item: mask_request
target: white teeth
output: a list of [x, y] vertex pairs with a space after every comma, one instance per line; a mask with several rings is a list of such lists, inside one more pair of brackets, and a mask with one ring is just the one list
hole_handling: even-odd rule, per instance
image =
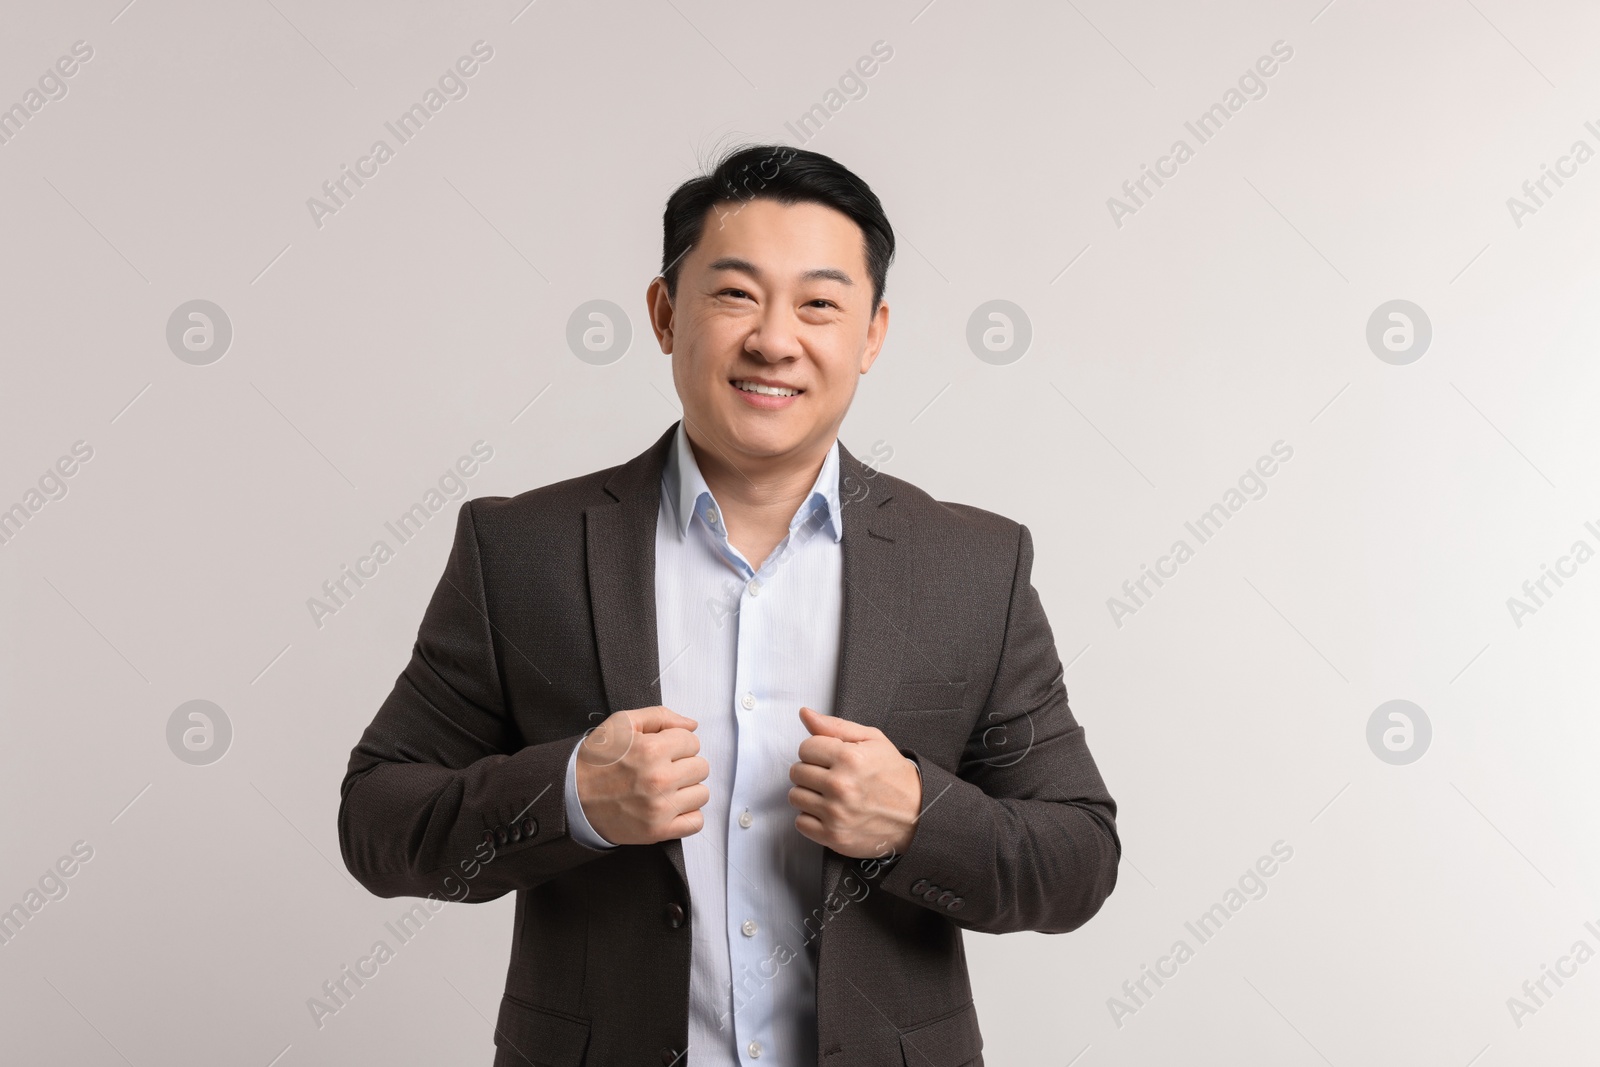
[[747, 392], [773, 396], [796, 396], [801, 391], [796, 389], [777, 387], [740, 380], [733, 382], [735, 387]]

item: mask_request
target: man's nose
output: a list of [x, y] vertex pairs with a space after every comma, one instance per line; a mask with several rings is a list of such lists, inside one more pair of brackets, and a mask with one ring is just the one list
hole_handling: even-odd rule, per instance
[[765, 309], [745, 344], [745, 351], [771, 362], [797, 357], [801, 351], [799, 339], [799, 323], [792, 310], [786, 307], [770, 307]]

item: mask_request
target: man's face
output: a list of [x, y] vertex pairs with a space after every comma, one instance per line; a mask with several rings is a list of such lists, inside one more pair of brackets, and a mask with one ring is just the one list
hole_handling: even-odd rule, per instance
[[[825, 205], [754, 200], [719, 204], [709, 211], [701, 241], [682, 260], [675, 300], [668, 302], [663, 280], [654, 281], [647, 296], [661, 349], [671, 354], [675, 386], [683, 406], [687, 433], [737, 468], [746, 460], [819, 453], [835, 438], [860, 378], [877, 358], [887, 327], [887, 304], [871, 314], [872, 282], [867, 270], [862, 230], [847, 216]], [[763, 384], [795, 395], [764, 395], [750, 390]]]

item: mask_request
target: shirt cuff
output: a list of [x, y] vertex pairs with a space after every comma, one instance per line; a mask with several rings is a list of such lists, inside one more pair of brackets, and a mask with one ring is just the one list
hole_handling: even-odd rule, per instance
[[583, 812], [577, 786], [576, 766], [579, 747], [582, 743], [582, 739], [573, 749], [568, 761], [564, 785], [567, 829], [570, 836], [579, 843], [594, 849], [609, 849], [617, 846], [601, 837], [593, 828]]

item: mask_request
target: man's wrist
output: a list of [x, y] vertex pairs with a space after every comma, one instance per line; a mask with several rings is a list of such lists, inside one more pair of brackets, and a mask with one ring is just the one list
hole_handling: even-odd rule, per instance
[[582, 807], [581, 794], [578, 788], [577, 778], [582, 761], [578, 758], [583, 741], [574, 746], [568, 760], [564, 788], [568, 835], [578, 842], [592, 849], [603, 850], [617, 847], [590, 824]]
[[896, 859], [910, 848], [910, 844], [916, 833], [918, 820], [921, 812], [923, 797], [921, 770], [915, 759], [907, 756], [906, 761], [917, 774], [916, 799], [904, 837], [903, 845], [896, 852]]

